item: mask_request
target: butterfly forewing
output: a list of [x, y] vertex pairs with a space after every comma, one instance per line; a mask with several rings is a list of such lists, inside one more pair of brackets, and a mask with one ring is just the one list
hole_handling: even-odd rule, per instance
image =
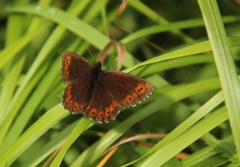
[[138, 104], [150, 96], [153, 90], [154, 89], [152, 85], [143, 79], [134, 75], [129, 74], [121, 72], [114, 71], [104, 70], [104, 77], [103, 77], [105, 85], [106, 86], [109, 93], [118, 103], [121, 107], [127, 107], [134, 106]]
[[62, 56], [62, 64], [61, 75], [65, 76], [65, 79], [64, 77], [63, 82], [66, 82], [73, 81], [77, 79], [85, 78], [87, 74], [89, 74], [92, 67], [92, 65], [85, 59], [79, 55], [73, 52], [66, 51], [68, 52], [64, 52]]

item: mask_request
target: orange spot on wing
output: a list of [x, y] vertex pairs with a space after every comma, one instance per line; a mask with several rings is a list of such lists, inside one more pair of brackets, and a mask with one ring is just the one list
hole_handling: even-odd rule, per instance
[[105, 115], [107, 116], [110, 116], [111, 114], [111, 112], [109, 111], [105, 111]]
[[90, 114], [91, 116], [95, 116], [99, 113], [98, 112], [96, 108], [92, 108], [94, 109], [91, 109]]
[[133, 102], [133, 98], [134, 99], [132, 95], [128, 94], [129, 95], [126, 95], [124, 100], [123, 101], [123, 102], [128, 103], [129, 103]]
[[135, 92], [133, 92], [132, 95], [133, 97], [137, 97], [139, 95]]
[[131, 93], [126, 95], [123, 101], [125, 103], [133, 103], [136, 99], [136, 97], [142, 94], [146, 91], [146, 85], [145, 85], [141, 83], [140, 83], [133, 89], [136, 90]]
[[117, 102], [113, 101], [112, 103], [113, 107], [117, 107], [118, 106]]
[[111, 115], [111, 111], [112, 113], [118, 105], [118, 102], [117, 104], [114, 100], [109, 106], [110, 107], [105, 108], [105, 116], [110, 116]]
[[64, 75], [67, 76], [68, 76], [70, 72], [68, 71], [64, 71]]
[[84, 105], [80, 104], [82, 105], [79, 105], [79, 108], [84, 108]]
[[115, 107], [119, 106], [118, 105], [115, 101], [113, 101], [108, 108], [109, 112], [110, 112], [114, 111]]
[[67, 95], [67, 96], [65, 100], [68, 102], [69, 102], [69, 101], [72, 97], [72, 95], [68, 94]]
[[109, 107], [108, 107], [106, 108], [105, 109], [105, 114], [106, 116], [110, 116], [111, 114], [110, 113], [111, 111]]
[[115, 107], [111, 104], [108, 108], [107, 108], [109, 112], [112, 112], [113, 111]]
[[136, 86], [138, 87], [135, 87], [135, 91], [139, 94], [141, 94], [145, 92], [146, 90], [146, 85], [145, 85], [141, 83]]
[[68, 103], [68, 106], [72, 106], [73, 105], [73, 101], [71, 99]]
[[105, 115], [103, 111], [101, 111], [98, 113], [98, 117], [103, 118], [104, 116]]
[[71, 92], [72, 86], [68, 86], [67, 88], [66, 95], [66, 99], [65, 99], [68, 103], [72, 97]]
[[118, 103], [114, 101], [108, 106], [110, 107], [106, 107], [104, 111], [105, 115], [106, 116], [110, 116], [115, 109], [118, 105]]
[[67, 67], [71, 62], [71, 56], [66, 56], [64, 63]]
[[73, 105], [74, 109], [74, 110], [78, 110], [79, 108], [79, 104], [76, 102], [74, 102], [74, 107]]

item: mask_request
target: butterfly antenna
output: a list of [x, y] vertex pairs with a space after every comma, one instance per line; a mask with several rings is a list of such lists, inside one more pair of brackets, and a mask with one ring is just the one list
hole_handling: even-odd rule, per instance
[[95, 59], [90, 50], [88, 46], [86, 44], [85, 46], [86, 48], [93, 59], [95, 60]]

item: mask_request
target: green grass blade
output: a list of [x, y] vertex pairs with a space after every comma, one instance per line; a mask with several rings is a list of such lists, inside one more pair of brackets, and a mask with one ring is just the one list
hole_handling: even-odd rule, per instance
[[71, 133], [67, 138], [67, 139], [60, 151], [54, 159], [50, 166], [54, 167], [56, 166], [60, 166], [61, 163], [64, 157], [64, 156], [69, 148], [80, 135], [82, 133], [87, 129], [94, 125], [96, 123], [92, 121], [85, 117], [84, 117], [81, 119], [80, 120]]
[[160, 166], [162, 165], [175, 155], [199, 138], [205, 134], [207, 132], [211, 130], [220, 124], [228, 119], [228, 114], [227, 116], [226, 108], [222, 108], [202, 120], [191, 128], [178, 138], [167, 145], [166, 145], [161, 149], [157, 151], [152, 155], [147, 157], [142, 163], [138, 164], [138, 166]]
[[215, 0], [210, 1], [206, 0], [198, 0], [202, 13], [213, 52], [215, 61], [220, 79], [221, 84], [225, 99], [226, 106], [228, 111], [230, 123], [233, 134], [234, 139], [237, 150], [237, 156], [240, 162], [240, 123], [240, 105], [239, 101], [240, 97], [240, 86], [233, 58], [232, 59], [231, 49], [227, 37], [226, 32], [224, 28], [218, 6]]
[[87, 41], [88, 41], [98, 48], [101, 49], [111, 40], [98, 31], [92, 26], [91, 26], [84, 21], [78, 18], [74, 17], [63, 11], [56, 8], [54, 8], [43, 6], [25, 6], [27, 7], [22, 7], [8, 8], [7, 12], [18, 12], [32, 14], [38, 15], [55, 22], [60, 24], [68, 29], [81, 37]]
[[[0, 53], [0, 60], [1, 58], [0, 65], [0, 69], [2, 69], [5, 64], [10, 60], [28, 44], [36, 35], [39, 35], [39, 33], [48, 27], [49, 24], [47, 24], [39, 27], [32, 32], [27, 34], [10, 44], [3, 50]], [[7, 55], [9, 56], [6, 56]]]
[[17, 157], [20, 154], [25, 150], [35, 141], [45, 132], [50, 128], [57, 122], [69, 114], [69, 113], [63, 110], [61, 104], [58, 105], [47, 112], [33, 125], [13, 144], [3, 152], [0, 155], [0, 166], [4, 166], [7, 164], [11, 164]]

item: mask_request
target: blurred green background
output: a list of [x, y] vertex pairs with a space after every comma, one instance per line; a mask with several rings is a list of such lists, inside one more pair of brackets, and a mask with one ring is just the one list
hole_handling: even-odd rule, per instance
[[[124, 166], [230, 166], [239, 165], [240, 152], [239, 133], [240, 109], [238, 104], [239, 84], [236, 78], [239, 71], [240, 39], [240, 5], [239, 1], [233, 1], [221, 0], [216, 2], [205, 0], [193, 1], [175, 0], [165, 1], [129, 0], [125, 9], [117, 20], [116, 15], [123, 1], [117, 0], [112, 1], [106, 0], [96, 1], [86, 0], [31, 0], [0, 0], [0, 7], [0, 144], [0, 166]], [[100, 124], [90, 120], [81, 114], [73, 115], [63, 109], [61, 102], [62, 94], [66, 85], [61, 82], [62, 78], [60, 74], [61, 64], [61, 56], [64, 51], [73, 51], [83, 56], [92, 64], [96, 63], [97, 55], [111, 39], [121, 42], [126, 46], [127, 52], [122, 71], [142, 77], [151, 83], [155, 89], [153, 94], [145, 101], [135, 107], [123, 109], [115, 120], [107, 124]], [[103, 68], [115, 70], [117, 61], [116, 48], [109, 52]], [[105, 151], [120, 141], [124, 141], [114, 153], [107, 159], [101, 160], [106, 157]]]

